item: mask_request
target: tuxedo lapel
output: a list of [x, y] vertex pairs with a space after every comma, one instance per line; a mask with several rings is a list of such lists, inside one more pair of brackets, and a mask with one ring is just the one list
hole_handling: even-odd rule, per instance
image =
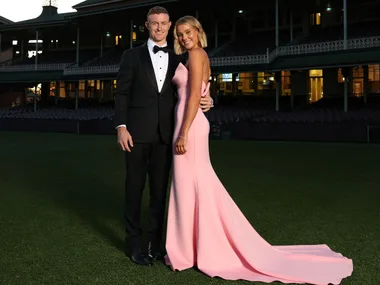
[[145, 71], [150, 82], [154, 87], [155, 91], [158, 92], [158, 88], [156, 79], [152, 62], [150, 56], [148, 48], [146, 44], [144, 44], [142, 48], [142, 53], [141, 60]]

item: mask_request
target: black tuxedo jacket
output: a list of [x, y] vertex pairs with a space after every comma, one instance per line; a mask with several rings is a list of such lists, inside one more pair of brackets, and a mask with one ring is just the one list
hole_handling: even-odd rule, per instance
[[132, 137], [134, 143], [149, 143], [157, 132], [158, 129], [162, 139], [166, 143], [171, 143], [174, 130], [174, 110], [177, 100], [176, 91], [176, 87], [172, 82], [175, 71], [180, 61], [183, 61], [183, 57], [175, 55], [173, 51], [169, 51], [169, 56], [168, 67], [166, 77], [161, 92], [158, 91], [155, 75], [147, 44], [131, 49], [125, 50], [122, 56], [119, 71], [117, 77], [117, 82], [115, 98], [115, 112], [114, 123], [115, 127], [122, 124], [125, 124]]

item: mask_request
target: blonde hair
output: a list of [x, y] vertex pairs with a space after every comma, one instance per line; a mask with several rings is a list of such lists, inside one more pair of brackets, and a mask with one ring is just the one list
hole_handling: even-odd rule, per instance
[[194, 17], [192, 16], [184, 16], [177, 20], [175, 24], [173, 32], [174, 36], [174, 50], [176, 54], [181, 54], [186, 52], [186, 49], [180, 45], [178, 38], [177, 31], [177, 26], [184, 24], [186, 24], [193, 27], [193, 28], [197, 29], [198, 33], [198, 39], [200, 47], [203, 48], [207, 47], [207, 37], [200, 22]]

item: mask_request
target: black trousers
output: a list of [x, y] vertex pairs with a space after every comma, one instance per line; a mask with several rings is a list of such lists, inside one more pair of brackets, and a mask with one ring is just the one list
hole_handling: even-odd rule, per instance
[[125, 195], [125, 209], [124, 214], [126, 225], [126, 240], [127, 246], [131, 249], [140, 248], [142, 232], [140, 217], [143, 192], [145, 186], [147, 174], [149, 178], [150, 201], [149, 206], [149, 225], [147, 231], [148, 240], [154, 246], [159, 247], [161, 242], [163, 231], [164, 218], [166, 207], [166, 202], [169, 176], [172, 160], [172, 145], [163, 143], [158, 132], [152, 139], [150, 143], [135, 143], [130, 152], [126, 152], [126, 172]]

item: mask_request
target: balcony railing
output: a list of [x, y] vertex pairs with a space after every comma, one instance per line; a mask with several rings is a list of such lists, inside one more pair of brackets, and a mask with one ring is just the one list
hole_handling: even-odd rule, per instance
[[221, 66], [242, 65], [248, 65], [263, 64], [267, 63], [267, 54], [260, 54], [258, 55], [234, 56], [226, 57], [219, 57], [211, 58], [210, 61], [211, 66]]
[[[271, 60], [278, 56], [286, 56], [293, 55], [310, 54], [324, 52], [328, 52], [339, 51], [344, 50], [344, 40], [336, 40], [338, 41], [333, 41], [312, 43], [297, 45], [283, 46], [279, 47], [273, 51], [274, 53], [270, 59]], [[351, 39], [347, 41], [347, 49], [350, 50], [354, 49], [371, 48], [380, 47], [380, 37], [370, 37], [366, 38], [359, 38]]]
[[63, 70], [71, 65], [72, 64], [65, 63], [63, 64], [40, 64], [34, 65], [36, 64], [24, 65], [12, 65], [0, 66], [0, 72], [18, 72], [39, 71], [56, 71]]
[[109, 73], [114, 73], [118, 72], [119, 66], [117, 65], [112, 65], [108, 66], [96, 66], [82, 67], [78, 67], [68, 68], [64, 70], [64, 75], [73, 75], [90, 74]]

